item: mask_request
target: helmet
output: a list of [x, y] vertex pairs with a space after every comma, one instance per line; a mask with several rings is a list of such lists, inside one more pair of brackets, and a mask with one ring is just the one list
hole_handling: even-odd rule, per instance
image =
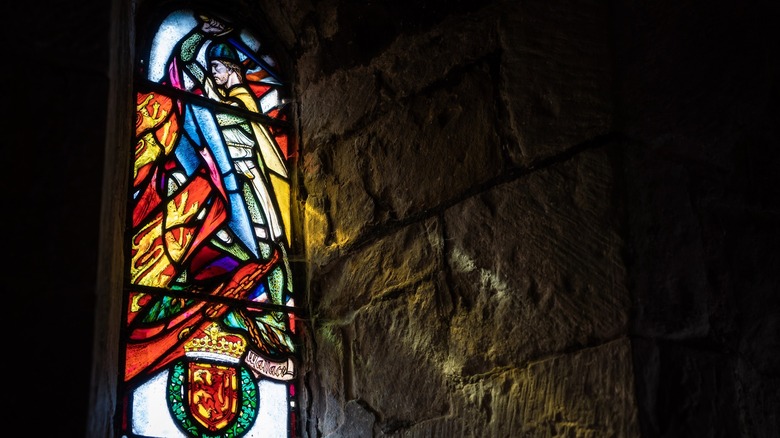
[[212, 44], [209, 48], [207, 54], [209, 61], [216, 60], [221, 60], [230, 62], [239, 66], [240, 62], [236, 50], [231, 46], [225, 43], [218, 43], [216, 44]]

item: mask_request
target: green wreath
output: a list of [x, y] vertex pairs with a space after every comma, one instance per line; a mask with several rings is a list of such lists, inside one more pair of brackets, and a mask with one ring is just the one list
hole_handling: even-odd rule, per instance
[[237, 418], [233, 424], [221, 434], [213, 435], [205, 431], [191, 419], [183, 403], [185, 375], [186, 371], [185, 361], [181, 360], [174, 364], [169, 376], [168, 387], [168, 404], [171, 414], [178, 422], [180, 427], [192, 437], [201, 438], [239, 438], [255, 422], [257, 415], [257, 403], [258, 389], [249, 370], [245, 366], [240, 367], [241, 388], [242, 392], [241, 401], [241, 408]]

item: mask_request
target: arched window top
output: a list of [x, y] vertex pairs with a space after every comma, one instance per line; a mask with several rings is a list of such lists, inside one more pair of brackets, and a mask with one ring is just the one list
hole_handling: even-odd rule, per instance
[[134, 96], [136, 112], [125, 249], [127, 262], [122, 339], [122, 434], [129, 437], [287, 437], [296, 435], [296, 373], [299, 355], [295, 319], [297, 311], [292, 268], [288, 257], [292, 240], [289, 122], [287, 89], [278, 65], [259, 34], [224, 15], [188, 8], [167, 11], [144, 30], [136, 51]]
[[[159, 23], [146, 29], [137, 51], [136, 79], [168, 86], [208, 98], [210, 90], [202, 82], [211, 68], [210, 63], [214, 58], [231, 62], [242, 69], [247, 88], [251, 92], [259, 113], [265, 117], [263, 123], [273, 127], [287, 127], [289, 94], [284, 74], [269, 43], [254, 30], [241, 25], [232, 19], [211, 11], [186, 8], [171, 11], [164, 15]], [[279, 145], [286, 159], [294, 154], [284, 137]]]

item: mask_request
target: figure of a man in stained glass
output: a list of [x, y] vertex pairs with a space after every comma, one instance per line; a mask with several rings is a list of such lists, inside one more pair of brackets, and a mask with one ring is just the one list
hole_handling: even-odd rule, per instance
[[[201, 15], [199, 23], [174, 46], [160, 83], [187, 93], [186, 97], [153, 91], [138, 94], [137, 136], [132, 219], [131, 284], [174, 291], [169, 295], [155, 295], [142, 288], [131, 296], [128, 315], [129, 335], [126, 380], [140, 373], [151, 373], [181, 356], [185, 344], [206, 331], [215, 320], [226, 331], [243, 332], [248, 341], [249, 356], [270, 363], [284, 363], [294, 350], [291, 318], [277, 306], [289, 305], [292, 295], [291, 274], [287, 255], [289, 218], [289, 178], [284, 158], [269, 128], [264, 125], [256, 95], [270, 73], [257, 66], [262, 60], [251, 54], [224, 23]], [[276, 369], [276, 377], [287, 380], [293, 371], [284, 367]], [[253, 68], [254, 88], [247, 82], [247, 68]]]

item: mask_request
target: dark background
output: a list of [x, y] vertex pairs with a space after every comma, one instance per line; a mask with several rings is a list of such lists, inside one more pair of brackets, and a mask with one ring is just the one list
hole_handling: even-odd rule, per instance
[[6, 58], [2, 71], [4, 151], [2, 185], [5, 196], [2, 222], [6, 241], [2, 287], [3, 295], [9, 303], [2, 308], [13, 317], [6, 320], [6, 329], [12, 333], [14, 348], [5, 357], [6, 376], [13, 389], [7, 388], [3, 429], [17, 436], [40, 436], [85, 437], [90, 380], [97, 258], [108, 79], [108, 43], [110, 2], [88, 0], [81, 2], [12, 2], [2, 32]]

